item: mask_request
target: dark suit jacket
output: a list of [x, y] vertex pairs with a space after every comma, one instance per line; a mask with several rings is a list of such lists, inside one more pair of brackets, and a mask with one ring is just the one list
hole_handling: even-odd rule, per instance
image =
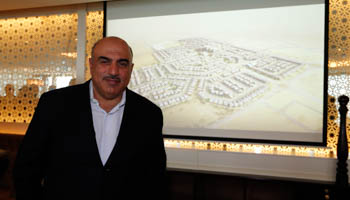
[[90, 104], [89, 89], [89, 81], [83, 84], [55, 90], [42, 94], [33, 117], [18, 153], [14, 170], [14, 178], [17, 200], [23, 200], [57, 199], [64, 200], [93, 199], [97, 200], [122, 199], [152, 199], [164, 194], [164, 178], [166, 166], [166, 157], [162, 135], [163, 118], [160, 108], [143, 97], [127, 89], [126, 94], [126, 102], [120, 130], [116, 144], [105, 166], [101, 162], [95, 138]]

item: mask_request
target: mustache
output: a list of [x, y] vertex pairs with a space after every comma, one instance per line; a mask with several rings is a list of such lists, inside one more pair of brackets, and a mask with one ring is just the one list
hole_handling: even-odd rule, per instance
[[107, 75], [103, 77], [104, 81], [106, 79], [111, 80], [115, 80], [119, 82], [121, 82], [121, 78], [117, 75]]

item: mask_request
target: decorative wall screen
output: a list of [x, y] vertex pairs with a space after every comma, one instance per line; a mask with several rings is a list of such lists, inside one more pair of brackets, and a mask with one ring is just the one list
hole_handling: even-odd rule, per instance
[[77, 32], [77, 13], [67, 13], [69, 14], [51, 15], [3, 19], [0, 20], [0, 50], [1, 54], [0, 61], [0, 94], [5, 95], [5, 86], [9, 84], [13, 85], [15, 95], [24, 85], [37, 85], [39, 89], [39, 94], [50, 89], [65, 85], [66, 82], [75, 77], [75, 59], [72, 55], [76, 54]]
[[[31, 119], [36, 105], [41, 94], [49, 90], [75, 84], [75, 80], [77, 71], [76, 67], [77, 53], [77, 42], [79, 38], [78, 29], [78, 10], [70, 8], [62, 10], [69, 10], [58, 13], [55, 8], [53, 12], [49, 9], [34, 11], [32, 16], [16, 17], [0, 17], [0, 118], [0, 122], [20, 122], [29, 123]], [[81, 55], [86, 56], [86, 62], [90, 54], [89, 50], [95, 41], [103, 37], [103, 13], [102, 4], [94, 4], [85, 7], [86, 26], [86, 54], [82, 53]], [[88, 61], [85, 68], [88, 74]], [[56, 14], [45, 14], [52, 12]], [[89, 75], [84, 75], [88, 79]]]
[[94, 11], [89, 11], [86, 16], [86, 34], [87, 38], [86, 43], [85, 66], [86, 64], [85, 71], [85, 80], [86, 80], [90, 79], [90, 75], [89, 62], [88, 60], [91, 55], [91, 49], [95, 42], [101, 38], [103, 37], [103, 11], [99, 10], [92, 10]]
[[[347, 0], [330, 0], [329, 5], [329, 52], [329, 65], [328, 88], [329, 101], [328, 106], [328, 117], [327, 146], [335, 148], [336, 146], [339, 130], [338, 123], [339, 125], [338, 102], [337, 98], [341, 95], [345, 95], [350, 96], [350, 62], [349, 58], [350, 54], [350, 39], [349, 41], [350, 33], [350, 2]], [[347, 125], [348, 141], [350, 141], [350, 134], [349, 117], [347, 120]]]

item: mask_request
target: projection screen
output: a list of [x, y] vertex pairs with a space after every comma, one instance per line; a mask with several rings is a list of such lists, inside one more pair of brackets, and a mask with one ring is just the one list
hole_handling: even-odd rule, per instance
[[215, 140], [262, 141], [281, 143], [298, 143], [325, 144], [327, 107], [326, 95], [327, 59], [326, 14], [327, 10], [325, 1], [315, 0], [284, 0], [280, 1], [270, 0], [242, 0], [236, 1], [228, 0], [214, 1], [206, 0], [170, 1], [154, 0], [107, 1], [106, 8], [106, 36], [119, 36], [126, 40], [133, 49], [134, 57], [134, 69], [128, 88], [148, 98], [162, 109], [164, 117], [164, 137], [211, 139]]

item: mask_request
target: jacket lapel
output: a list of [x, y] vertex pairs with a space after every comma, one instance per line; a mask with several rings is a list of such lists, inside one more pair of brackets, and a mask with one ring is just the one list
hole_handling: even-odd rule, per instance
[[102, 167], [102, 161], [101, 161], [99, 153], [94, 130], [92, 114], [90, 102], [90, 97], [89, 84], [91, 80], [83, 84], [83, 87], [82, 92], [80, 96], [82, 97], [81, 103], [79, 111], [80, 115], [79, 120], [80, 133], [81, 133], [83, 137], [86, 137], [87, 147], [88, 145], [89, 150], [91, 153], [92, 159], [98, 160], [100, 166], [101, 165]]
[[125, 161], [129, 157], [128, 154], [133, 152], [131, 151], [132, 147], [132, 139], [136, 136], [129, 133], [132, 128], [130, 122], [132, 122], [131, 116], [133, 115], [133, 99], [128, 89], [126, 89], [126, 100], [124, 109], [123, 116], [119, 132], [116, 142], [110, 155], [105, 165], [106, 166], [110, 165], [112, 161], [114, 162], [116, 161], [121, 162]]

